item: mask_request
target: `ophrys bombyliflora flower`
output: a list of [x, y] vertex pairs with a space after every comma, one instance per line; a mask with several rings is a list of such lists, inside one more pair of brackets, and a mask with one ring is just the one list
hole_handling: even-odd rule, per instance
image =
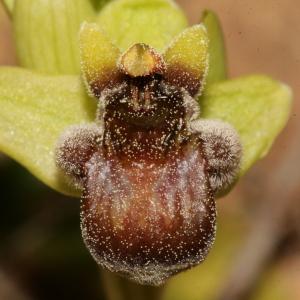
[[205, 26], [198, 25], [187, 29], [174, 40], [162, 55], [146, 44], [135, 44], [122, 54], [96, 25], [84, 24], [80, 34], [82, 69], [84, 79], [90, 93], [100, 100], [95, 124], [71, 127], [62, 135], [57, 148], [57, 163], [83, 190], [81, 204], [81, 224], [84, 240], [91, 253], [99, 264], [143, 284], [161, 285], [170, 276], [199, 263], [207, 256], [215, 237], [216, 213], [214, 197], [216, 193], [232, 183], [238, 170], [241, 157], [241, 146], [238, 135], [231, 126], [220, 121], [199, 119], [200, 109], [196, 100], [203, 88], [208, 68], [208, 39]]

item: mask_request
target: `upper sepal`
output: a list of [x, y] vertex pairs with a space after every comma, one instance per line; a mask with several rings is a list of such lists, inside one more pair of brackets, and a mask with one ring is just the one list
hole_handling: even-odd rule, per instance
[[173, 0], [116, 0], [114, 1], [110, 1], [100, 12], [96, 20], [110, 37], [122, 51], [124, 51], [136, 43], [143, 43], [148, 45], [161, 52], [171, 41], [174, 37], [187, 27], [188, 22], [182, 10], [177, 6]]
[[95, 24], [84, 23], [81, 28], [79, 37], [80, 45], [80, 54], [82, 75], [90, 94], [98, 98], [100, 97], [102, 91], [107, 88], [112, 88], [117, 84], [121, 82], [124, 75], [118, 70], [117, 63], [121, 54], [119, 49], [115, 46], [112, 43], [102, 30]]
[[185, 88], [193, 97], [200, 93], [204, 86], [206, 76], [208, 71], [209, 63], [209, 41], [206, 29], [204, 25], [200, 24], [186, 29], [178, 36], [173, 41], [164, 53], [164, 57], [167, 67], [166, 73], [165, 75], [166, 81], [173, 85]]

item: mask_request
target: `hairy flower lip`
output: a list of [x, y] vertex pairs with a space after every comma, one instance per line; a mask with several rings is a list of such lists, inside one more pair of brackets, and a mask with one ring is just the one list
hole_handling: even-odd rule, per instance
[[[86, 165], [87, 171], [86, 188], [81, 203], [81, 223], [84, 240], [92, 255], [98, 263], [108, 269], [142, 284], [161, 285], [170, 277], [199, 263], [207, 256], [215, 239], [216, 223], [216, 209], [212, 191], [209, 186], [202, 180], [205, 172], [201, 150], [196, 153], [192, 151], [198, 145], [193, 143], [188, 145], [184, 143], [184, 148], [178, 151], [174, 149], [163, 162], [159, 161], [155, 162], [156, 168], [144, 161], [138, 166], [125, 163], [120, 165], [119, 160], [123, 161], [123, 157], [113, 156], [109, 159], [105, 159], [105, 148], [94, 154], [90, 162]], [[184, 180], [191, 181], [194, 173], [196, 182], [188, 188], [179, 184]], [[104, 185], [102, 189], [95, 185], [104, 175], [110, 184]], [[119, 202], [118, 194], [109, 192], [111, 186], [116, 187], [121, 193], [123, 201]], [[198, 192], [204, 197], [195, 199], [193, 194]], [[178, 197], [172, 197], [174, 192]], [[191, 175], [186, 177], [186, 172]]]

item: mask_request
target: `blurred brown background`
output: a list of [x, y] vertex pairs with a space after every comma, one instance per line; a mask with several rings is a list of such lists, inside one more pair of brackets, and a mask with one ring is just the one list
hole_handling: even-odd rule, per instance
[[[174, 300], [244, 300], [248, 299], [279, 300], [283, 299], [300, 300], [300, 193], [300, 129], [299, 110], [300, 84], [299, 80], [300, 68], [300, 0], [276, 0], [254, 1], [228, 0], [224, 1], [212, 0], [177, 1], [188, 15], [191, 23], [200, 21], [201, 11], [206, 8], [213, 9], [221, 19], [226, 41], [230, 76], [234, 77], [250, 73], [265, 73], [292, 86], [295, 99], [290, 121], [287, 127], [276, 142], [270, 154], [255, 166], [240, 182], [230, 195], [219, 201], [219, 229], [216, 245], [208, 259], [203, 265], [171, 280], [163, 294], [163, 299]], [[0, 179], [1, 201], [0, 236], [0, 299], [6, 300], [39, 299], [104, 299], [103, 285], [97, 268], [81, 242], [78, 215], [79, 200], [69, 199], [50, 190], [40, 183], [17, 164], [4, 156], [0, 156]], [[0, 8], [0, 65], [14, 65], [16, 62], [10, 22], [2, 8]]]

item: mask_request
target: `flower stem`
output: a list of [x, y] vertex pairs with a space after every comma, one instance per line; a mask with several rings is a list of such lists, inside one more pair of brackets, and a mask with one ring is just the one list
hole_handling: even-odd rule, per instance
[[102, 270], [101, 275], [103, 287], [105, 291], [106, 297], [107, 300], [159, 300], [161, 296], [162, 292], [162, 287], [156, 287], [140, 285], [134, 283], [124, 278], [118, 276], [110, 272]]

